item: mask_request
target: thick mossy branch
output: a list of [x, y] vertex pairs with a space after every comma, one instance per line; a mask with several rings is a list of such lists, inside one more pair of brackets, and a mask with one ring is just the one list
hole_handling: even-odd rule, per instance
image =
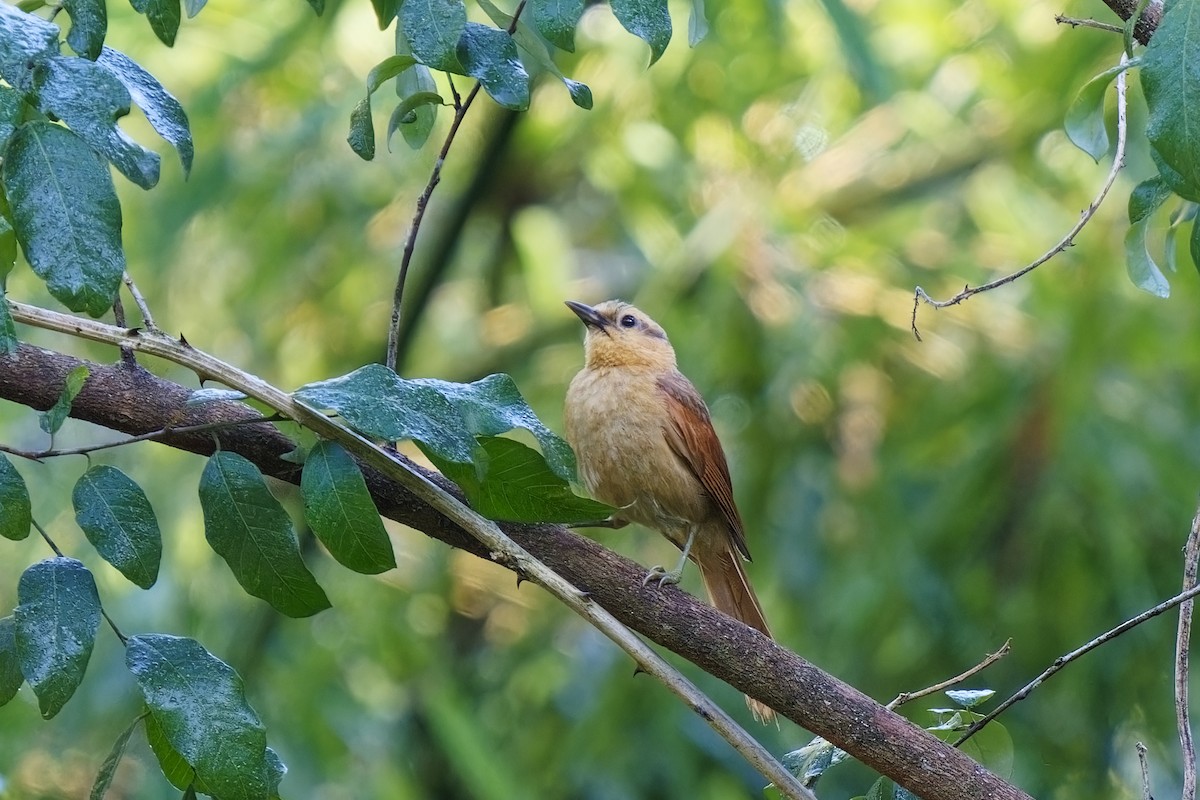
[[[927, 800], [1028, 800], [1028, 795], [1007, 783], [964, 755], [783, 647], [676, 588], [642, 587], [643, 567], [586, 538], [558, 526], [503, 525], [505, 532], [532, 554], [567, 579], [624, 624], [745, 693], [762, 700], [798, 724], [830, 741]], [[186, 407], [190, 389], [129, 366], [88, 364], [91, 374], [72, 407], [72, 416], [130, 435], [220, 421], [244, 421], [258, 413], [239, 403], [215, 402]], [[39, 410], [53, 405], [69, 370], [86, 362], [66, 355], [22, 344], [15, 355], [0, 361], [0, 397]], [[381, 513], [455, 547], [489, 558], [474, 538], [406, 490], [369, 467], [363, 468], [367, 484]], [[237, 425], [216, 434], [223, 448], [247, 457], [266, 474], [294, 484], [300, 480], [300, 467], [280, 457], [293, 449], [294, 443], [269, 423]], [[205, 455], [214, 452], [214, 433], [167, 433], [158, 439], [169, 446]], [[425, 473], [441, 487], [459, 493], [440, 475]]]

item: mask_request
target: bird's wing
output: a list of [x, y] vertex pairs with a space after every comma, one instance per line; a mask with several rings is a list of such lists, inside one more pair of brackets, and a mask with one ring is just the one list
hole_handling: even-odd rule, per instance
[[670, 447], [689, 468], [718, 507], [727, 524], [733, 544], [746, 559], [750, 559], [742, 521], [734, 501], [730, 474], [723, 450], [712, 424], [708, 410], [695, 387], [678, 370], [658, 378], [657, 386], [665, 397], [670, 424], [664, 427], [664, 434]]

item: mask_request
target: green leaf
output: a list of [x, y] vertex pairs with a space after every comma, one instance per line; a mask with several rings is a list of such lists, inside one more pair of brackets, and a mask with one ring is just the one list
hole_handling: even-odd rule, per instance
[[1200, 222], [1193, 222], [1192, 232], [1189, 241], [1189, 253], [1197, 270], [1200, 271]]
[[267, 759], [265, 726], [246, 701], [242, 680], [234, 670], [191, 639], [160, 634], [131, 636], [126, 647], [127, 666], [135, 677], [155, 724], [160, 728], [164, 739], [193, 769], [206, 788], [202, 790], [224, 800], [267, 800], [272, 793], [271, 774]]
[[[15, 325], [5, 299], [4, 292], [0, 290], [0, 359], [16, 353], [19, 343], [16, 334]], [[0, 519], [0, 528], [3, 528], [3, 521]]]
[[[398, 128], [411, 149], [420, 149], [428, 139], [436, 119], [438, 105], [430, 104], [418, 104], [409, 111], [402, 114], [394, 111], [390, 120], [387, 138], [389, 145], [393, 133]], [[429, 68], [422, 64], [417, 64], [399, 73], [396, 82], [396, 93], [404, 106], [410, 98], [419, 95], [437, 95], [437, 88]], [[396, 33], [396, 49], [398, 55], [410, 53], [411, 49], [402, 28], [398, 26]]]
[[[439, 94], [432, 92], [418, 92], [407, 97], [401, 101], [393, 111], [389, 121], [387, 133], [387, 142], [390, 151], [392, 137], [398, 128], [403, 131], [405, 127], [418, 124], [421, 120], [420, 111], [428, 109], [431, 105], [435, 107], [443, 104], [444, 100]], [[414, 149], [419, 147], [425, 142], [424, 138], [417, 140], [419, 144], [413, 145], [413, 139], [406, 134], [405, 138]], [[424, 118], [430, 120], [429, 129], [431, 129], [433, 115], [431, 113]], [[427, 128], [424, 133], [425, 139], [429, 135]]]
[[33, 88], [33, 68], [42, 58], [59, 53], [59, 27], [30, 13], [25, 13], [9, 3], [0, 3], [0, 76], [22, 93], [31, 93]]
[[1161, 206], [1172, 194], [1171, 188], [1159, 176], [1139, 183], [1132, 191], [1128, 202], [1128, 212], [1130, 223], [1135, 224], [1142, 222]]
[[1145, 219], [1140, 222], [1131, 225], [1125, 236], [1125, 250], [1127, 270], [1131, 280], [1137, 288], [1161, 298], [1169, 298], [1170, 290], [1169, 283], [1148, 252], [1146, 239], [1149, 220]]
[[395, 567], [395, 560], [390, 541], [356, 461], [336, 442], [320, 441], [309, 453], [302, 472], [301, 489], [304, 501], [305, 517], [310, 527], [338, 562], [351, 569], [364, 574], [376, 574]]
[[358, 102], [352, 112], [350, 123], [350, 130], [347, 140], [352, 150], [364, 160], [369, 161], [373, 159], [375, 154], [375, 143], [370, 98], [368, 97]]
[[706, 18], [704, 0], [691, 0], [688, 25], [689, 41], [689, 46], [694, 48], [707, 36], [709, 29]]
[[144, 718], [144, 715], [138, 715], [116, 739], [108, 755], [102, 764], [89, 795], [89, 800], [104, 800], [112, 783], [115, 773], [126, 750], [131, 736]]
[[532, 0], [531, 7], [533, 26], [541, 36], [553, 45], [568, 52], [574, 52], [574, 33], [584, 9], [584, 0]]
[[1081, 89], [1066, 111], [1064, 126], [1066, 133], [1071, 142], [1098, 162], [1109, 151], [1109, 138], [1105, 122], [1105, 95], [1108, 87], [1115, 77], [1130, 67], [1133, 62], [1108, 69], [1092, 78]]
[[[194, 18], [207, 5], [207, 0], [183, 0], [184, 10], [188, 19]], [[316, 10], [319, 17], [323, 10], [323, 2], [321, 8]]]
[[893, 782], [885, 777], [880, 777], [871, 787], [865, 797], [868, 800], [891, 800], [894, 786]]
[[148, 744], [155, 755], [163, 774], [174, 787], [185, 791], [194, 787], [203, 793], [211, 795], [212, 793], [197, 776], [195, 771], [178, 751], [173, 748], [162, 726], [153, 714], [148, 713], [144, 722]]
[[1147, 107], [1146, 134], [1154, 149], [1192, 187], [1200, 186], [1200, 2], [1180, 2], [1168, 6], [1142, 57], [1140, 76]]
[[667, 0], [611, 0], [611, 8], [614, 15], [623, 27], [629, 32], [645, 41], [651, 48], [650, 64], [653, 65], [661, 56], [669, 43], [672, 33], [672, 25]]
[[181, 20], [180, 0], [131, 0], [131, 4], [138, 13], [145, 14], [155, 35], [168, 47], [173, 46]]
[[80, 137], [62, 127], [45, 122], [32, 122], [19, 127], [5, 152], [1, 173], [12, 207], [16, 235], [33, 270], [46, 282], [50, 293], [73, 311], [84, 311], [97, 318], [112, 307], [126, 265], [121, 243], [121, 210], [107, 166]]
[[385, 30], [396, 16], [402, 0], [370, 0], [375, 11], [380, 31]]
[[105, 0], [63, 0], [63, 7], [71, 18], [71, 27], [67, 39], [68, 45], [77, 53], [84, 58], [94, 61], [99, 55], [103, 46], [107, 30], [107, 13]]
[[318, 17], [323, 15], [325, 8], [325, 0], [307, 0], [308, 3]]
[[271, 495], [259, 470], [254, 464], [236, 453], [220, 451], [210, 458], [201, 476], [199, 494], [203, 513], [206, 537], [213, 549], [227, 562], [238, 581], [249, 594], [265, 600], [282, 613], [294, 617], [310, 616], [330, 606], [326, 595], [303, 563], [290, 519], [278, 501]]
[[24, 681], [16, 651], [15, 640], [15, 625], [12, 615], [0, 619], [0, 708], [13, 699]]
[[821, 737], [814, 737], [809, 743], [797, 750], [787, 753], [781, 757], [781, 763], [806, 786], [811, 785], [829, 769], [847, 758], [847, 753]]
[[458, 43], [457, 54], [466, 74], [477, 79], [490, 96], [499, 104], [512, 110], [525, 111], [529, 104], [529, 76], [520, 61], [514, 40], [507, 32], [478, 23], [468, 22]]
[[567, 481], [575, 479], [575, 458], [570, 446], [542, 423], [524, 400], [511, 377], [496, 373], [468, 385], [432, 379], [402, 379], [382, 365], [370, 364], [347, 375], [303, 386], [294, 393], [296, 399], [318, 410], [330, 409], [336, 412], [352, 427], [365, 435], [388, 441], [414, 440], [420, 442], [443, 459], [462, 464], [473, 462], [479, 448], [474, 436], [494, 436], [516, 428], [528, 429], [537, 439], [553, 473]]
[[398, 54], [389, 57], [380, 62], [369, 72], [367, 80], [367, 92], [368, 96], [372, 94], [385, 82], [417, 63], [416, 59], [411, 54]]
[[117, 126], [116, 120], [129, 113], [132, 100], [129, 92], [117, 78], [102, 66], [82, 58], [57, 56], [41, 61], [35, 71], [35, 83], [38, 93], [38, 109], [61, 120], [116, 167], [125, 176], [143, 189], [152, 188], [159, 181], [160, 159], [157, 154], [142, 147]]
[[458, 45], [467, 23], [466, 10], [462, 0], [407, 0], [400, 8], [401, 25], [415, 55], [425, 64], [433, 69], [465, 74], [456, 54]]
[[[544, 40], [520, 19], [512, 36], [516, 44], [523, 63], [532, 69], [535, 75], [541, 72], [548, 72], [563, 82], [575, 104], [584, 109], [591, 109], [593, 100], [589, 87], [582, 83], [567, 79], [555, 63]], [[476, 0], [498, 27], [508, 30], [512, 25], [512, 17], [498, 8], [491, 0]]]
[[[0, 153], [4, 150], [21, 121], [24, 108], [24, 100], [21, 94], [11, 87], [5, 86], [0, 86]], [[0, 273], [0, 278], [4, 277]]]
[[499, 437], [480, 437], [480, 442], [488, 458], [486, 475], [481, 479], [474, 468], [440, 458], [429, 449], [422, 449], [440, 471], [462, 488], [472, 508], [489, 519], [516, 522], [552, 522], [568, 524], [590, 522], [606, 519], [617, 510], [596, 501], [575, 495], [567, 482], [549, 470], [544, 459], [538, 452], [515, 440]]
[[89, 366], [81, 365], [72, 369], [66, 377], [63, 388], [58, 398], [53, 406], [39, 416], [39, 424], [43, 431], [51, 435], [55, 434], [61, 427], [70, 412], [71, 406], [83, 387], [90, 373]]
[[1184, 199], [1193, 202], [1200, 202], [1200, 186], [1192, 185], [1179, 173], [1168, 164], [1154, 147], [1150, 147], [1151, 158], [1159, 172], [1159, 177], [1171, 187], [1172, 191]]
[[990, 700], [995, 694], [995, 690], [985, 689], [980, 690], [946, 690], [945, 693], [951, 700], [966, 709], [972, 709]]
[[132, 582], [144, 589], [150, 588], [157, 579], [161, 556], [161, 535], [154, 511], [141, 488], [136, 483], [117, 468], [105, 465], [96, 465], [83, 474], [74, 487], [72, 498], [77, 522], [99, 554]]
[[119, 51], [104, 47], [97, 63], [120, 81], [129, 93], [132, 100], [143, 112], [155, 131], [176, 150], [186, 175], [190, 173], [194, 155], [194, 145], [186, 112], [178, 100], [166, 90], [156, 78], [127, 56]]
[[[0, 536], [16, 541], [25, 539], [29, 534], [32, 522], [31, 502], [25, 482], [20, 474], [4, 454], [0, 452]], [[0, 299], [0, 306], [8, 307]]]
[[81, 562], [71, 558], [57, 557], [29, 566], [21, 576], [18, 586], [18, 604], [14, 613], [16, 649], [22, 673], [37, 696], [42, 717], [52, 719], [71, 697], [82, 680], [90, 657], [101, 616], [101, 606], [92, 575]]

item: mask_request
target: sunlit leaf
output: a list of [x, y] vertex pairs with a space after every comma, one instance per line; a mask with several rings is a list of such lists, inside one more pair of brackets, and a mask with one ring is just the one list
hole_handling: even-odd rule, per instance
[[132, 6], [139, 13], [145, 14], [155, 35], [165, 44], [169, 47], [173, 46], [182, 19], [180, 7], [180, 0], [130, 0]]
[[77, 523], [100, 555], [133, 583], [146, 590], [157, 580], [162, 550], [160, 530], [153, 509], [141, 488], [120, 470], [109, 465], [95, 465], [82, 475], [74, 487], [72, 497]]
[[371, 0], [380, 30], [386, 29], [391, 22], [396, 16], [402, 0]]
[[4, 706], [15, 697], [24, 680], [16, 650], [15, 639], [15, 624], [12, 616], [0, 618], [0, 707]]
[[[0, 453], [0, 535], [11, 540], [23, 540], [29, 535], [32, 523], [31, 500], [24, 480], [5, 454]], [[0, 306], [4, 301], [0, 299]]]
[[228, 564], [237, 580], [248, 593], [265, 600], [282, 613], [294, 617], [310, 616], [330, 606], [326, 595], [303, 563], [290, 518], [270, 492], [258, 468], [251, 462], [236, 453], [221, 450], [210, 458], [201, 476], [199, 491], [206, 537], [212, 547]]
[[[206, 6], [208, 0], [183, 0], [184, 11], [189, 19], [193, 18], [199, 14], [202, 9]], [[319, 17], [323, 10], [323, 3], [321, 9], [315, 9]]]
[[[536, 75], [547, 72], [555, 76], [564, 83], [574, 103], [584, 109], [590, 109], [592, 105], [592, 95], [589, 87], [582, 83], [566, 78], [555, 63], [545, 41], [522, 20], [518, 20], [516, 27], [512, 35], [523, 63]], [[512, 17], [500, 9], [490, 0], [476, 0], [497, 26], [506, 30], [512, 27]]]
[[672, 31], [672, 25], [667, 0], [611, 0], [610, 4], [613, 14], [626, 30], [644, 41], [650, 46], [651, 52], [650, 64], [654, 64], [661, 56], [670, 42]]
[[39, 424], [43, 431], [52, 435], [58, 431], [68, 416], [74, 401], [83, 387], [90, 373], [90, 368], [85, 365], [80, 365], [69, 371], [65, 379], [63, 387], [55, 403], [51, 408], [39, 415]]
[[786, 753], [781, 758], [781, 763], [806, 786], [811, 785], [830, 768], [846, 759], [848, 754], [822, 737], [815, 737], [809, 743], [797, 750]]
[[126, 264], [121, 242], [121, 210], [107, 165], [76, 135], [62, 127], [45, 122], [32, 122], [21, 126], [13, 136], [3, 158], [3, 181], [11, 204], [16, 235], [32, 268], [46, 283], [51, 294], [70, 309], [100, 316], [112, 307]]
[[530, 9], [534, 27], [548, 42], [565, 51], [574, 52], [574, 34], [584, 8], [584, 0], [531, 0]]
[[511, 377], [504, 374], [494, 374], [468, 384], [429, 379], [403, 379], [382, 365], [370, 364], [346, 375], [302, 387], [295, 392], [296, 399], [317, 410], [334, 410], [352, 427], [365, 435], [388, 441], [416, 440], [425, 445], [441, 458], [459, 463], [471, 463], [479, 450], [474, 436], [494, 436], [516, 428], [526, 429], [535, 436], [552, 471], [565, 480], [575, 480], [575, 459], [569, 445], [545, 426], [524, 400]]
[[1147, 243], [1147, 235], [1148, 219], [1131, 225], [1125, 236], [1125, 250], [1127, 270], [1130, 278], [1136, 287], [1161, 298], [1167, 298], [1170, 293], [1169, 283], [1148, 252]]
[[339, 444], [323, 440], [312, 448], [305, 461], [301, 483], [306, 520], [313, 531], [339, 563], [353, 570], [366, 574], [375, 574], [395, 567], [395, 559], [389, 538], [356, 462]]
[[979, 705], [988, 701], [995, 695], [995, 691], [990, 689], [982, 689], [980, 690], [946, 690], [945, 694], [953, 701], [966, 709], [972, 709]]
[[462, 74], [466, 74], [458, 59], [457, 48], [467, 22], [466, 10], [462, 0], [406, 0], [400, 10], [401, 25], [415, 55], [430, 68]]
[[[411, 149], [420, 149], [427, 141], [436, 120], [438, 105], [431, 103], [419, 103], [404, 112], [394, 111], [389, 121], [387, 136], [389, 147], [392, 135], [398, 129]], [[397, 77], [395, 87], [401, 106], [405, 106], [411, 97], [438, 95], [436, 84], [428, 67], [422, 64], [416, 64], [401, 72]], [[398, 55], [411, 54], [411, 48], [402, 26], [398, 26], [395, 33], [396, 51]]]
[[100, 54], [107, 31], [107, 12], [105, 0], [63, 0], [63, 7], [71, 19], [71, 26], [67, 38], [68, 46], [82, 57], [94, 61]]
[[689, 46], [696, 47], [707, 35], [709, 30], [706, 15], [704, 0], [691, 0], [688, 26]]
[[265, 726], [246, 701], [242, 680], [235, 671], [192, 639], [158, 634], [131, 636], [126, 647], [126, 660], [155, 722], [171, 746], [194, 770], [207, 789], [223, 800], [268, 800], [272, 792], [271, 773], [267, 760]]
[[574, 494], [567, 482], [549, 470], [544, 459], [538, 452], [519, 442], [505, 438], [484, 436], [479, 440], [487, 455], [487, 469], [482, 479], [473, 467], [440, 458], [429, 449], [424, 450], [440, 471], [462, 488], [472, 508], [489, 519], [518, 522], [554, 522], [567, 524], [593, 522], [606, 519], [616, 511], [612, 507]]
[[119, 735], [102, 765], [89, 794], [89, 800], [103, 800], [107, 794], [119, 765], [127, 748], [129, 741], [137, 727], [141, 724], [143, 718], [139, 716]]
[[412, 56], [407, 54], [398, 54], [389, 57], [376, 65], [368, 74], [367, 83], [367, 95], [372, 94], [385, 82], [417, 63], [416, 59]]
[[1197, 134], [1196, 112], [1200, 105], [1200, 70], [1195, 69], [1200, 60], [1200, 2], [1179, 2], [1168, 5], [1142, 57], [1140, 76], [1147, 107], [1146, 135], [1155, 150], [1191, 187], [1200, 186], [1200, 138]]
[[527, 110], [529, 103], [529, 77], [518, 56], [516, 46], [512, 38], [507, 32], [478, 23], [468, 22], [458, 43], [457, 56], [467, 75], [476, 78], [491, 97], [499, 104], [510, 109], [520, 111]]
[[85, 673], [101, 618], [101, 607], [93, 577], [81, 562], [71, 558], [57, 557], [34, 564], [25, 570], [18, 583], [18, 604], [14, 613], [16, 649], [22, 674], [37, 696], [42, 717], [48, 719], [56, 715], [75, 692]]
[[104, 47], [97, 64], [107, 70], [121, 82], [129, 93], [133, 103], [140, 108], [156, 132], [176, 150], [186, 175], [190, 173], [194, 155], [194, 146], [187, 114], [178, 100], [164, 88], [156, 78], [127, 56], [119, 51]]
[[[410, 95], [403, 99], [393, 111], [389, 121], [387, 136], [389, 148], [393, 134], [398, 130], [402, 130], [406, 127], [418, 124], [421, 120], [420, 112], [443, 104], [444, 100], [439, 94], [432, 92], [419, 92]], [[422, 138], [414, 147], [418, 147], [425, 142]], [[406, 135], [406, 139], [412, 146], [412, 141]], [[427, 117], [432, 120], [432, 111]], [[427, 138], [428, 129], [424, 134]]]

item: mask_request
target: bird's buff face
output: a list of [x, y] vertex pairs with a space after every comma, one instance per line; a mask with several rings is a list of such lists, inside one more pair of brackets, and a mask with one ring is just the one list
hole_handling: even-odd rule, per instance
[[585, 346], [586, 366], [591, 369], [610, 367], [642, 367], [666, 371], [675, 367], [675, 353], [662, 328], [636, 307], [618, 300], [608, 300], [593, 307], [574, 301], [566, 301], [566, 305], [579, 317], [586, 327]]

